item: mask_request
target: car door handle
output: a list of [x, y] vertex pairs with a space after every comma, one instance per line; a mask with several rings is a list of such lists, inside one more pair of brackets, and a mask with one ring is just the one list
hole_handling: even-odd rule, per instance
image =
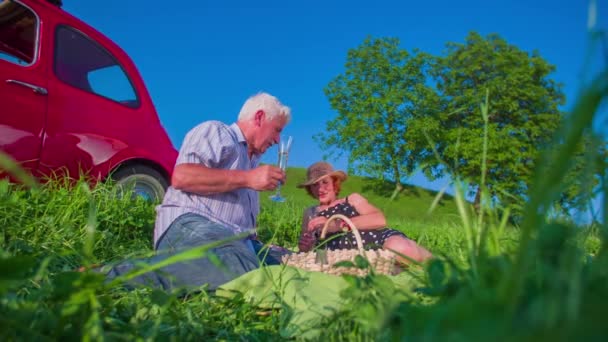
[[15, 84], [23, 86], [31, 89], [36, 93], [42, 95], [47, 95], [48, 93], [47, 89], [42, 87], [37, 86], [32, 84], [16, 80], [11, 79], [7, 79], [6, 82], [10, 84]]

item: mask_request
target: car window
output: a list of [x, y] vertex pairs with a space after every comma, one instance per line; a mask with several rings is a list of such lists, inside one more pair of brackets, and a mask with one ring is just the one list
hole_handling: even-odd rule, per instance
[[130, 107], [138, 107], [139, 103], [137, 95], [131, 81], [118, 61], [110, 52], [82, 33], [70, 27], [61, 25], [57, 28], [56, 33], [54, 72], [60, 80], [70, 85], [115, 101]]
[[34, 62], [36, 51], [39, 21], [37, 17], [31, 10], [20, 3], [8, 0], [0, 0], [0, 59], [6, 60], [21, 65], [28, 65]]

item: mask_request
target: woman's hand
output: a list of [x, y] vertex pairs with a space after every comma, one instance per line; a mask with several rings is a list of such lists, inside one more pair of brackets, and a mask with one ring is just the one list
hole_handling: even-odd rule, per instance
[[318, 230], [320, 234], [327, 220], [327, 218], [323, 216], [316, 216], [318, 217], [311, 218], [308, 223], [307, 230], [307, 231], [312, 233], [316, 230]]
[[[307, 229], [309, 233], [310, 232], [318, 231], [319, 234], [321, 234], [323, 228], [328, 220], [326, 217], [320, 216], [314, 218], [309, 221]], [[334, 233], [342, 231], [343, 223], [342, 219], [333, 219], [330, 223], [327, 229], [327, 233]]]
[[302, 234], [300, 238], [298, 246], [300, 252], [307, 252], [311, 250], [314, 246], [316, 244], [317, 240], [315, 237], [313, 232], [309, 232], [307, 231]]

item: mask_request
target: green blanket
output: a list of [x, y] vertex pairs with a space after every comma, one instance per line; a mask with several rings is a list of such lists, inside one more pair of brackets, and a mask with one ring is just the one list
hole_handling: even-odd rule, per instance
[[[246, 274], [222, 286], [216, 291], [216, 295], [229, 297], [234, 296], [236, 292], [240, 292], [250, 301], [261, 308], [281, 310], [281, 316], [285, 323], [281, 334], [285, 337], [315, 338], [320, 332], [318, 327], [321, 320], [330, 316], [340, 309], [342, 303], [341, 292], [352, 285], [342, 277], [316, 272], [310, 272], [295, 268], [282, 265], [264, 267]], [[406, 273], [399, 274], [401, 275], [388, 277], [401, 289], [411, 289], [414, 284], [414, 278]]]

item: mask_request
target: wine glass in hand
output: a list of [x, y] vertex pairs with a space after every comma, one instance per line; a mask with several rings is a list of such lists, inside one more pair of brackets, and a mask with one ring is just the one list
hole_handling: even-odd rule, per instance
[[[287, 140], [288, 141], [281, 140], [278, 145], [278, 167], [285, 171], [287, 163], [289, 152], [291, 145], [292, 141], [292, 137], [290, 135]], [[281, 196], [280, 192], [281, 184], [279, 182], [276, 193], [270, 197], [271, 200], [277, 202], [284, 202], [285, 198]]]

